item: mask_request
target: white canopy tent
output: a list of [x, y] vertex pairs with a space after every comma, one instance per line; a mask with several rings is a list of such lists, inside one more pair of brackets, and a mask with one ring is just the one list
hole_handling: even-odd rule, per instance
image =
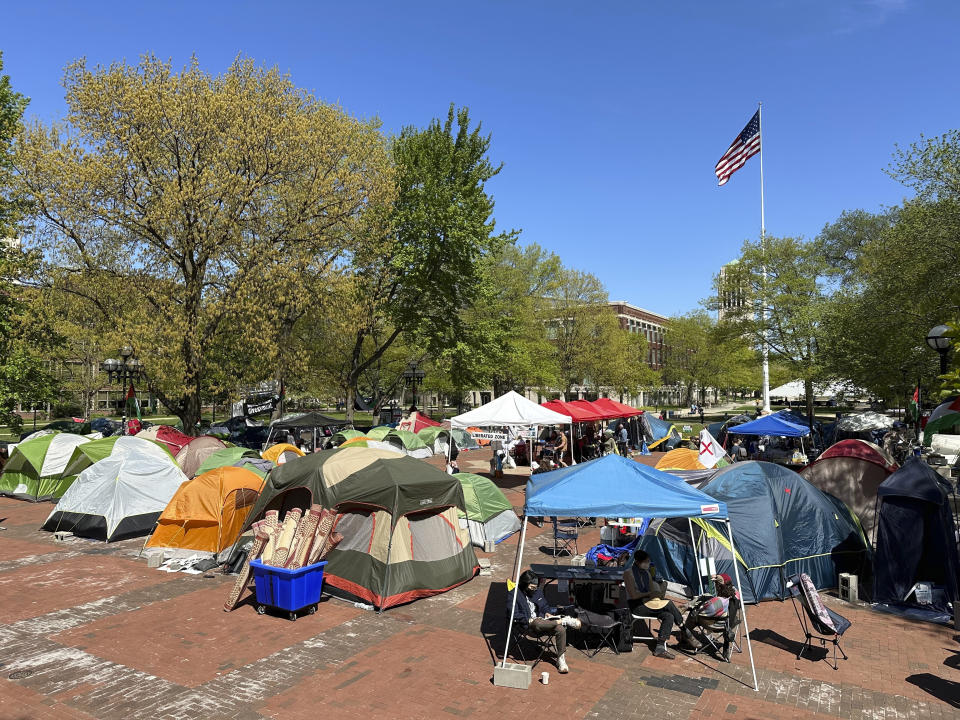
[[[864, 395], [865, 391], [859, 388], [853, 387], [849, 382], [832, 382], [828, 384], [818, 383], [813, 384], [814, 397], [828, 399], [843, 395], [852, 396]], [[803, 380], [794, 380], [769, 390], [770, 397], [782, 398], [791, 401], [805, 400], [806, 394]]]
[[[570, 447], [573, 448], [572, 420], [570, 416], [558, 413], [529, 400], [514, 391], [509, 392], [475, 409], [454, 417], [450, 420], [451, 428], [464, 429], [471, 427], [514, 427], [535, 428], [545, 425], [567, 425], [570, 436]], [[532, 462], [533, 455], [531, 447], [530, 457]]]

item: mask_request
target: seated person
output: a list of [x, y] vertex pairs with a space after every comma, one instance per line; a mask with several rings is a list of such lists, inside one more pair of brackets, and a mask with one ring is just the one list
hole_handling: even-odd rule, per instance
[[689, 629], [681, 625], [683, 619], [676, 605], [670, 600], [665, 599], [667, 583], [656, 581], [653, 577], [649, 555], [645, 551], [637, 549], [623, 577], [627, 599], [631, 612], [656, 617], [660, 622], [660, 628], [653, 655], [671, 660], [676, 656], [666, 646], [675, 623], [681, 626], [681, 634], [683, 638], [692, 637]]
[[[712, 576], [715, 584], [715, 596], [703, 596], [694, 601], [689, 607], [683, 627], [688, 631], [681, 638], [680, 646], [681, 650], [695, 650], [701, 646], [700, 642], [695, 639], [692, 632], [696, 627], [704, 622], [708, 623], [726, 617], [729, 612], [729, 603], [731, 598], [740, 598], [729, 575], [723, 573]], [[732, 653], [733, 642], [726, 642], [724, 648], [724, 659], [729, 661]], [[733, 637], [726, 640], [732, 641]]]
[[577, 630], [582, 625], [577, 618], [558, 615], [557, 609], [549, 606], [539, 585], [537, 577], [532, 571], [526, 570], [520, 576], [514, 611], [514, 622], [520, 625], [528, 634], [538, 636], [549, 635], [553, 637], [557, 648], [556, 667], [561, 674], [569, 672], [565, 657], [567, 626]]
[[618, 452], [618, 447], [612, 431], [607, 430], [604, 434], [605, 438], [602, 445], [602, 455], [617, 454]]

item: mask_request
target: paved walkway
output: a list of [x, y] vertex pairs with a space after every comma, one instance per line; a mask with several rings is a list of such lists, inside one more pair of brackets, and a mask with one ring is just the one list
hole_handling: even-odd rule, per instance
[[[550, 683], [521, 691], [492, 686], [493, 658], [502, 650], [505, 583], [516, 553], [516, 536], [489, 555], [493, 571], [443, 595], [377, 614], [334, 599], [324, 601], [317, 613], [292, 623], [280, 617], [258, 616], [248, 602], [229, 614], [220, 609], [233, 580], [152, 571], [136, 556], [141, 540], [105, 545], [84, 540], [60, 545], [36, 530], [52, 506], [0, 500], [0, 602], [0, 719], [267, 718], [367, 717], [400, 718], [643, 718], [803, 718], [834, 717], [878, 720], [960, 717], [960, 645], [953, 629], [876, 614], [832, 599], [827, 602], [854, 621], [844, 643], [850, 658], [835, 672], [819, 659], [795, 659], [801, 633], [790, 603], [769, 602], [747, 608], [761, 691], [753, 692], [745, 653], [726, 666], [681, 656], [673, 662], [655, 658], [644, 644], [621, 656], [604, 651], [591, 660], [572, 648], [569, 675], [559, 676], [547, 663], [537, 667], [551, 671]], [[524, 563], [544, 561], [549, 531], [530, 525]], [[516, 473], [498, 481], [516, 507], [522, 505], [525, 477]], [[484, 471], [488, 457], [482, 452], [461, 456], [464, 470]], [[580, 540], [581, 551], [599, 539], [593, 528]]]

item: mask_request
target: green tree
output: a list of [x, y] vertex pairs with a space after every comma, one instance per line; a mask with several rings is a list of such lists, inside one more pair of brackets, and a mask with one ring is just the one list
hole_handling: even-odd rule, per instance
[[[29, 290], [18, 281], [29, 275], [36, 262], [36, 257], [22, 250], [18, 236], [25, 205], [16, 189], [12, 147], [14, 139], [21, 129], [22, 116], [28, 102], [27, 98], [14, 91], [8, 75], [0, 75], [0, 423], [19, 430], [23, 422], [16, 410], [19, 406], [50, 401], [54, 398], [55, 384], [41, 358], [44, 351], [54, 346], [57, 338], [44, 324], [32, 323], [29, 316], [30, 304], [26, 298]], [[0, 72], [4, 66], [0, 53]]]
[[123, 63], [89, 69], [83, 60], [67, 66], [65, 80], [68, 111], [65, 122], [47, 127], [37, 122], [24, 132], [16, 157], [21, 187], [33, 203], [34, 239], [48, 260], [42, 280], [56, 290], [75, 294], [116, 325], [105, 345], [132, 344], [145, 364], [149, 387], [189, 430], [199, 421], [201, 397], [225, 382], [257, 381], [274, 373], [291, 326], [312, 303], [312, 293], [355, 245], [365, 208], [390, 203], [394, 186], [386, 146], [375, 122], [362, 122], [296, 88], [287, 76], [238, 58], [223, 75], [204, 73], [195, 59], [178, 74], [167, 64], [147, 55], [136, 67]]
[[[742, 311], [728, 320], [732, 330], [759, 348], [765, 337], [772, 356], [791, 369], [805, 384], [808, 418], [813, 417], [813, 382], [829, 379], [830, 374], [821, 362], [822, 322], [828, 298], [826, 287], [829, 267], [818, 245], [791, 238], [768, 237], [761, 241], [744, 243], [738, 267], [738, 280], [743, 288], [746, 302]], [[720, 305], [719, 295], [709, 302], [715, 308]]]
[[[352, 418], [353, 400], [361, 378], [404, 333], [408, 344], [419, 346], [425, 354], [435, 358], [474, 344], [465, 327], [465, 312], [483, 298], [485, 284], [484, 259], [513, 238], [513, 234], [496, 234], [493, 216], [494, 203], [484, 184], [499, 173], [502, 166], [493, 164], [488, 157], [491, 137], [481, 134], [481, 126], [472, 127], [468, 109], [451, 106], [444, 121], [435, 118], [426, 128], [405, 127], [391, 145], [396, 171], [395, 202], [368, 225], [375, 241], [367, 252], [353, 254], [353, 292], [349, 310], [352, 332], [342, 376], [347, 398], [347, 418]], [[484, 352], [474, 345], [472, 352]]]

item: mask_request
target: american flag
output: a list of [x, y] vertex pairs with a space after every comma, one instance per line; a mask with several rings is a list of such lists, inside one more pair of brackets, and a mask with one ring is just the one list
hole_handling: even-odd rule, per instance
[[760, 136], [760, 111], [758, 110], [724, 154], [716, 165], [715, 172], [719, 181], [718, 185], [722, 186], [728, 181], [732, 174], [742, 167], [750, 157], [760, 152], [761, 141]]

